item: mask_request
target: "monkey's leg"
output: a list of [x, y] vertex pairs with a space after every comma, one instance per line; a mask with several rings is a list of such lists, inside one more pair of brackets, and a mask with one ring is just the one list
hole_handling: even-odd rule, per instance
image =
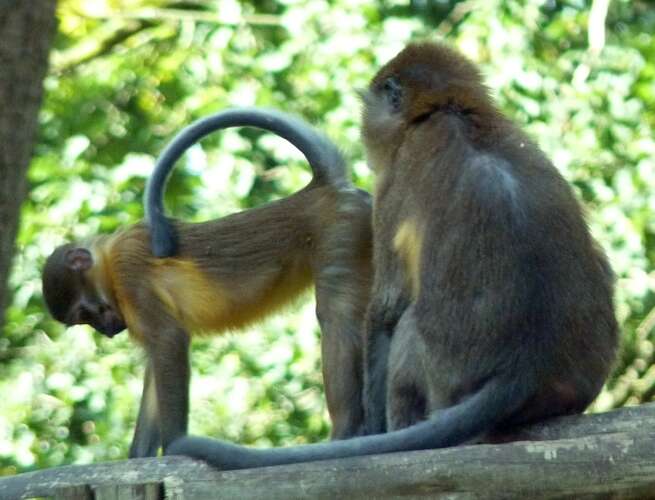
[[357, 283], [351, 286], [350, 280], [358, 278], [351, 270], [345, 269], [346, 273], [342, 276], [338, 273], [319, 276], [316, 286], [317, 314], [321, 328], [322, 367], [327, 404], [332, 423], [331, 439], [345, 439], [363, 433], [362, 383], [362, 345], [363, 309], [357, 305], [358, 297], [350, 297], [358, 288]]
[[319, 233], [312, 263], [316, 291], [317, 315], [322, 331], [321, 341], [323, 373], [327, 404], [332, 422], [332, 439], [343, 439], [363, 434], [363, 350], [364, 322], [369, 301], [372, 275], [371, 252], [371, 198], [369, 193], [349, 188], [335, 192], [334, 200], [327, 202], [324, 209], [314, 209], [319, 213], [328, 214], [334, 209], [335, 214]]
[[161, 444], [160, 429], [156, 390], [151, 365], [149, 361], [146, 366], [143, 387], [143, 392], [138, 415], [133, 439], [129, 452], [129, 458], [149, 457], [156, 456], [158, 450]]
[[374, 294], [369, 307], [365, 331], [364, 410], [366, 434], [376, 434], [385, 432], [387, 428], [386, 421], [386, 409], [388, 358], [392, 334], [399, 319], [408, 304], [408, 300], [404, 298], [402, 286], [392, 286], [386, 285], [381, 293]]
[[387, 422], [390, 431], [408, 427], [427, 418], [427, 393], [424, 379], [425, 375], [422, 357], [418, 351], [422, 346], [422, 341], [417, 334], [414, 312], [414, 307], [410, 306], [401, 317], [394, 331], [389, 354], [388, 367]]

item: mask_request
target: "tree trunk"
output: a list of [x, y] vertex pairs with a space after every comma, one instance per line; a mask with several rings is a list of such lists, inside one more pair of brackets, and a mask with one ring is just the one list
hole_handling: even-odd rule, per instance
[[26, 190], [26, 172], [31, 157], [37, 123], [37, 118], [43, 92], [42, 82], [47, 70], [48, 54], [56, 24], [55, 17], [56, 0], [2, 0], [0, 4], [0, 327], [4, 322], [4, 313], [9, 301], [8, 296], [7, 281], [13, 255], [21, 204], [24, 199]]

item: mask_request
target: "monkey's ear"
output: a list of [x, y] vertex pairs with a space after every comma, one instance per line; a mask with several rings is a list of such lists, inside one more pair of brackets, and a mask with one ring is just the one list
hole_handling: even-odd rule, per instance
[[67, 251], [65, 255], [65, 264], [70, 269], [77, 272], [86, 271], [92, 267], [93, 263], [92, 255], [88, 249], [81, 247], [76, 247]]

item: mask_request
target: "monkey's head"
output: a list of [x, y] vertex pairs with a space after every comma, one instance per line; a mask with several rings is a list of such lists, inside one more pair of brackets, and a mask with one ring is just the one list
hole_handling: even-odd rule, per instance
[[44, 298], [51, 315], [57, 320], [69, 326], [79, 324], [88, 324], [104, 335], [111, 338], [126, 328], [124, 321], [117, 307], [112, 305], [92, 272], [94, 265], [94, 261], [91, 251], [87, 248], [71, 244], [66, 244], [59, 247], [48, 257], [42, 273], [42, 286]]
[[446, 109], [462, 113], [488, 106], [490, 100], [477, 67], [471, 62], [452, 49], [443, 44], [426, 42], [410, 44], [379, 70], [362, 96], [364, 102], [362, 136], [374, 168], [384, 167], [402, 141], [407, 130], [425, 121], [435, 112]]

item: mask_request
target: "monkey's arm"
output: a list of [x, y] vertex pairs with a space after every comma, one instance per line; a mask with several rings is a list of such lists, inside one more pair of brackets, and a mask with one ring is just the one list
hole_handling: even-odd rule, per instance
[[189, 347], [190, 339], [188, 334], [160, 301], [149, 294], [143, 292], [135, 310], [141, 314], [138, 323], [144, 327], [135, 331], [136, 335], [142, 341], [148, 357], [148, 366], [144, 388], [144, 400], [142, 401], [134, 439], [129, 456], [144, 456], [140, 454], [155, 454], [160, 440], [164, 450], [174, 439], [186, 434], [188, 421], [190, 369], [189, 364]]
[[145, 372], [143, 387], [143, 392], [133, 439], [129, 452], [129, 458], [151, 457], [156, 456], [161, 443], [159, 416], [156, 391], [152, 367], [148, 361]]
[[163, 450], [176, 438], [186, 434], [187, 430], [189, 405], [189, 382], [190, 378], [189, 355], [189, 338], [186, 332], [181, 328], [169, 328], [151, 353], [151, 357], [155, 375], [155, 382], [159, 415], [161, 438]]

